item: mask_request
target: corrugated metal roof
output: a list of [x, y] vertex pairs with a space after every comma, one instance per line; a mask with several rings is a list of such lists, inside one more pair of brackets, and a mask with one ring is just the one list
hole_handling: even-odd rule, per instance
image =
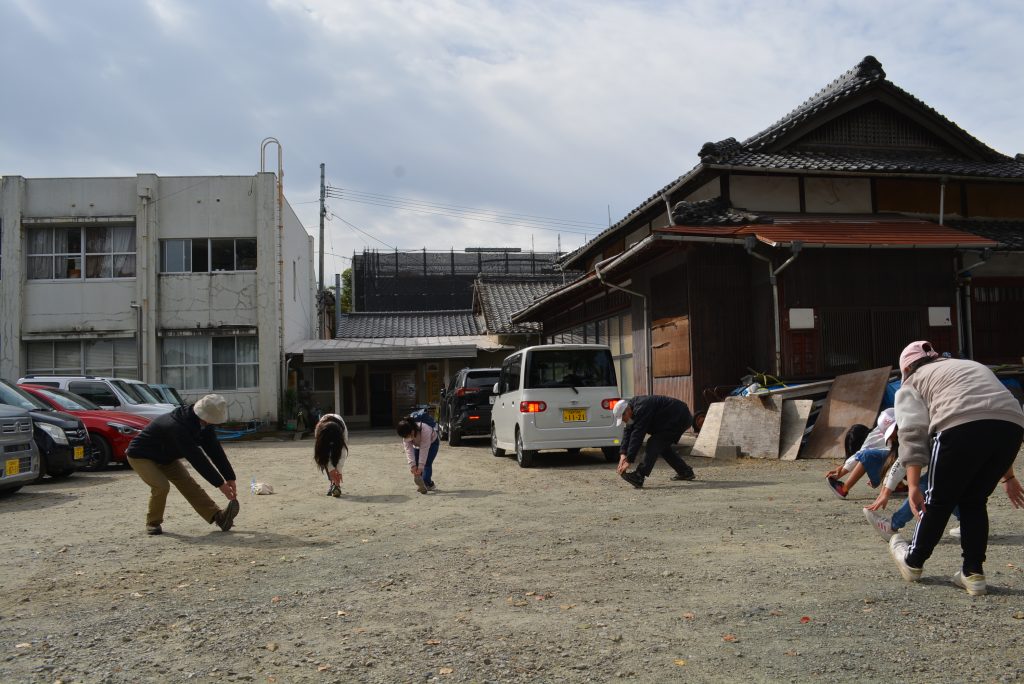
[[742, 238], [751, 234], [761, 242], [773, 246], [785, 246], [799, 240], [806, 247], [904, 248], [975, 248], [996, 247], [998, 242], [947, 226], [919, 219], [894, 216], [868, 216], [848, 215], [827, 217], [803, 215], [776, 215], [772, 224], [757, 224], [734, 227], [675, 226], [656, 229], [654, 233], [667, 234]]

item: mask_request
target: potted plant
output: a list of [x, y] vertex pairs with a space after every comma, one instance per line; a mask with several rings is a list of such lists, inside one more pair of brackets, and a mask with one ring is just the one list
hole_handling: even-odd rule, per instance
[[296, 429], [297, 397], [297, 391], [293, 388], [288, 388], [283, 395], [281, 416], [284, 422], [285, 429], [293, 431]]

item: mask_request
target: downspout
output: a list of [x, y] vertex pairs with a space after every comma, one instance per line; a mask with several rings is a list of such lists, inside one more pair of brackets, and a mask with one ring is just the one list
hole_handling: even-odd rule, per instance
[[[964, 274], [985, 263], [991, 257], [991, 249], [984, 249], [979, 256], [981, 261], [961, 269], [956, 272], [958, 283], [962, 283], [963, 295], [963, 322], [957, 321], [961, 328], [961, 337], [966, 343], [966, 357], [974, 359], [971, 305], [971, 276], [960, 277]], [[961, 298], [957, 297], [958, 305]]]
[[261, 143], [261, 172], [265, 172], [265, 161], [266, 147], [271, 144], [276, 144], [278, 152], [277, 194], [278, 215], [277, 226], [277, 247], [279, 287], [278, 328], [278, 338], [280, 357], [279, 362], [281, 370], [279, 393], [279, 401], [283, 401], [284, 392], [287, 386], [287, 363], [284, 342], [284, 330], [285, 274], [283, 246], [283, 149], [281, 144], [275, 137], [267, 137]]
[[791, 246], [792, 255], [776, 269], [773, 270], [773, 263], [770, 258], [755, 252], [756, 239], [754, 236], [747, 236], [744, 246], [748, 254], [767, 263], [769, 272], [769, 281], [772, 287], [774, 335], [774, 351], [775, 363], [774, 374], [777, 378], [782, 375], [781, 349], [781, 321], [777, 280], [777, 275], [790, 265], [797, 257], [804, 244], [800, 241], [792, 241]]
[[938, 225], [944, 225], [944, 206], [947, 178], [941, 176], [940, 181], [939, 215]]
[[597, 277], [600, 282], [607, 287], [621, 291], [633, 296], [641, 298], [643, 311], [644, 339], [644, 350], [646, 369], [646, 381], [648, 394], [653, 394], [653, 376], [651, 342], [651, 337], [649, 315], [648, 299], [646, 295], [605, 281], [603, 275], [600, 270], [601, 265], [616, 258], [617, 255], [596, 263], [594, 269]]

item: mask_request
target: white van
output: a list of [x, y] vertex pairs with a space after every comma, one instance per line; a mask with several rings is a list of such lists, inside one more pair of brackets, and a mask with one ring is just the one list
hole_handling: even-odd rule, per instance
[[535, 465], [538, 450], [559, 449], [577, 453], [581, 448], [601, 448], [607, 461], [617, 461], [623, 428], [615, 426], [612, 410], [616, 402], [620, 400], [612, 356], [608, 346], [591, 344], [553, 344], [526, 348], [508, 356], [502, 364], [498, 382], [494, 387], [494, 403], [491, 414], [491, 449], [494, 456], [502, 456], [513, 450], [521, 468]]

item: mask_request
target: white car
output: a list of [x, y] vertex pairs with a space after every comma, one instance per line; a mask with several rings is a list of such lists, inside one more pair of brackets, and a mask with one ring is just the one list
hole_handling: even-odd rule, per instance
[[588, 344], [553, 344], [526, 348], [508, 356], [502, 364], [498, 382], [494, 387], [494, 403], [491, 414], [491, 449], [494, 456], [502, 456], [508, 451], [514, 451], [520, 467], [530, 467], [536, 463], [538, 451], [556, 449], [577, 452], [583, 448], [601, 448], [607, 461], [617, 461], [623, 428], [615, 426], [612, 409], [620, 399], [612, 356], [608, 346]]
[[56, 387], [82, 396], [103, 408], [140, 415], [151, 420], [172, 410], [174, 405], [161, 403], [151, 403], [156, 399], [148, 389], [144, 395], [138, 387], [146, 387], [139, 381], [130, 379], [94, 376], [29, 375], [19, 379], [18, 384], [25, 383]]

